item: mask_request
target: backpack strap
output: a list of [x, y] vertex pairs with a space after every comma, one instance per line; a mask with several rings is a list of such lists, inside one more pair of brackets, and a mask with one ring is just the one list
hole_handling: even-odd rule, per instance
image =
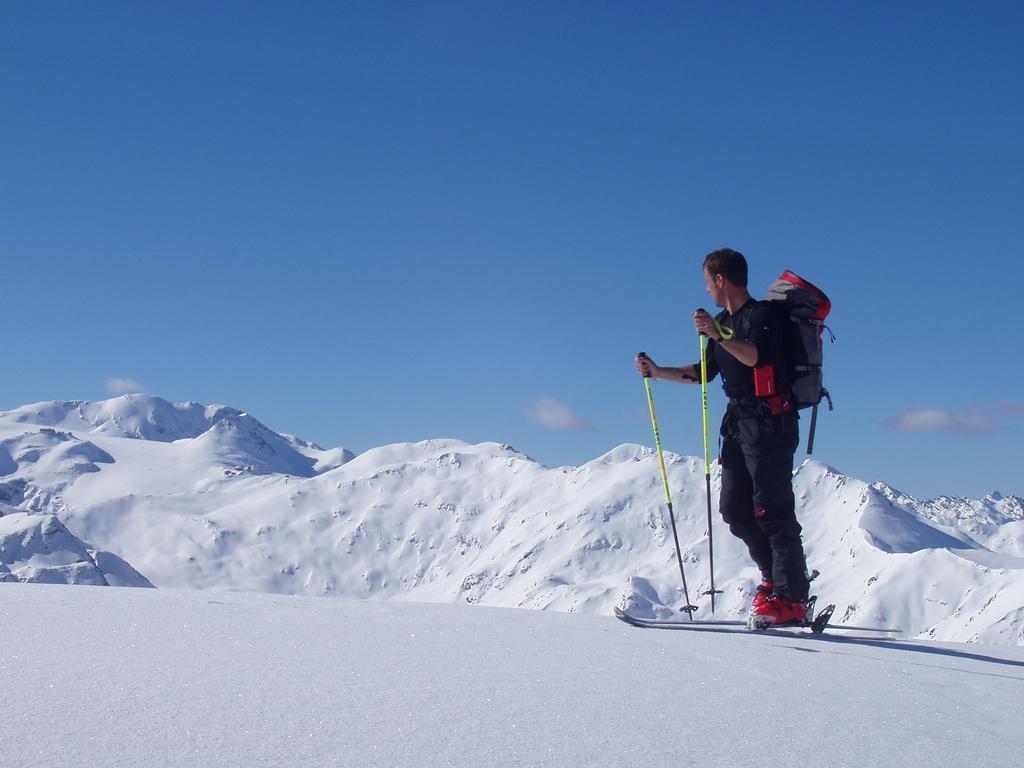
[[[816, 403], [812, 408], [811, 420], [809, 428], [807, 454], [811, 455], [813, 450], [813, 446], [816, 427], [818, 404]], [[822, 388], [822, 396], [826, 398], [828, 402], [830, 411], [834, 410], [832, 401], [828, 389]]]

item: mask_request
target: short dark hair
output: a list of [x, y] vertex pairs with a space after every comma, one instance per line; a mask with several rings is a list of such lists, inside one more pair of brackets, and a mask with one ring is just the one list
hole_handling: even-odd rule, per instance
[[703, 266], [712, 276], [721, 274], [734, 285], [741, 288], [746, 288], [748, 279], [748, 268], [746, 260], [742, 254], [732, 249], [723, 248], [711, 252], [705, 258]]

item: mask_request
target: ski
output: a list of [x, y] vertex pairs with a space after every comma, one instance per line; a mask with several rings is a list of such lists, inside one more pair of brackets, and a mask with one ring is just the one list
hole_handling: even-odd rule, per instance
[[[614, 608], [615, 616], [622, 621], [636, 627], [656, 629], [668, 629], [731, 633], [744, 633], [752, 635], [800, 636], [826, 635], [833, 637], [880, 640], [894, 640], [901, 630], [893, 628], [881, 628], [856, 625], [829, 623], [835, 607], [830, 605], [817, 614], [813, 621], [805, 623], [781, 625], [763, 629], [749, 629], [746, 621], [732, 620], [648, 619], [634, 616], [618, 607]], [[849, 634], [849, 632], [865, 632], [878, 634]]]

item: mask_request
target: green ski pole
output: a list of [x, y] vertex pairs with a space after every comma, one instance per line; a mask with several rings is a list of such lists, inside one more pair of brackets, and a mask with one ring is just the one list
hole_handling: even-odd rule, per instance
[[[711, 493], [709, 420], [709, 411], [707, 391], [707, 335], [699, 334], [701, 368], [701, 385], [705, 470], [707, 510], [709, 550], [710, 589], [703, 593], [711, 596], [711, 612], [715, 613], [715, 595], [720, 594], [722, 590], [716, 590], [714, 576], [713, 523]], [[716, 322], [716, 327], [722, 331], [723, 338], [731, 336], [731, 333], [726, 334]]]
[[[659, 459], [662, 477], [671, 524], [686, 606], [680, 608], [680, 612], [686, 612], [692, 621], [694, 612], [699, 607], [691, 604], [688, 595], [688, 589], [683, 564], [670, 492], [657, 422], [650, 380], [650, 376], [644, 376], [645, 385], [657, 451]], [[637, 356], [647, 358], [646, 354], [642, 352]]]

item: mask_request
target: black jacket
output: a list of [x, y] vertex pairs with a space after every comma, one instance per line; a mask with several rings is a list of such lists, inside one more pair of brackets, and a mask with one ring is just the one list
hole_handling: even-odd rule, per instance
[[[757, 368], [770, 363], [775, 365], [777, 377], [781, 376], [783, 369], [781, 332], [775, 311], [769, 302], [761, 302], [752, 298], [732, 315], [725, 309], [715, 317], [720, 325], [734, 331], [734, 339], [751, 342], [757, 347]], [[753, 400], [755, 396], [753, 368], [742, 363], [714, 341], [709, 339], [707, 351], [707, 379], [712, 380], [718, 373], [722, 374], [724, 393], [732, 400]], [[699, 361], [695, 366], [699, 372], [700, 366]]]

